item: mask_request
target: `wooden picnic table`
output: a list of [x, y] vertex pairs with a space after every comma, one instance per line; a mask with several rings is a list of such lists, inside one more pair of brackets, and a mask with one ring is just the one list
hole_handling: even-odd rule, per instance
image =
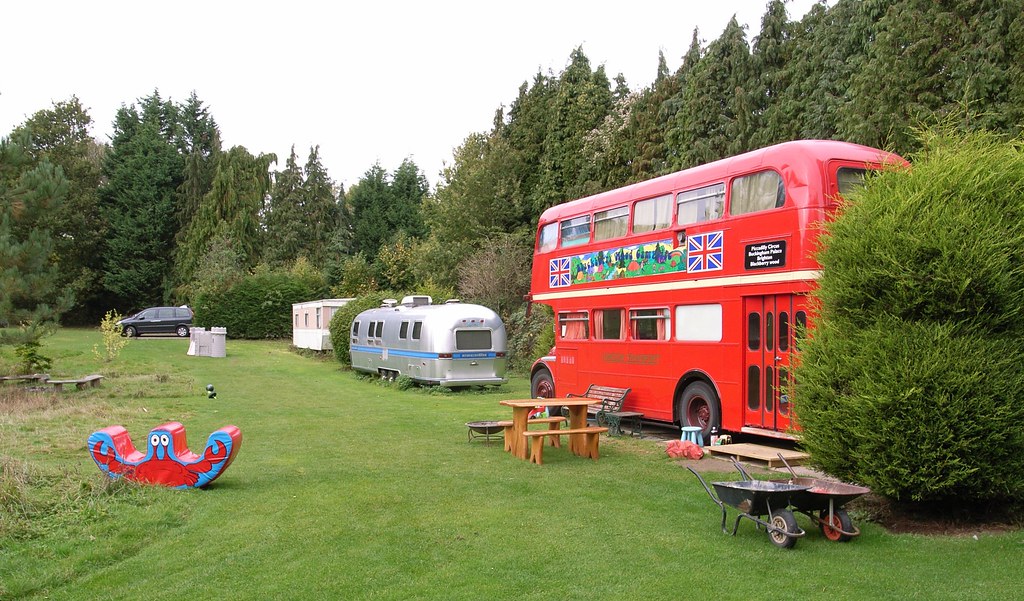
[[569, 434], [569, 448], [576, 455], [586, 455], [586, 434], [578, 431], [587, 428], [587, 406], [593, 404], [600, 404], [603, 400], [583, 397], [573, 398], [541, 399], [506, 400], [500, 401], [501, 405], [511, 407], [513, 412], [513, 425], [511, 435], [510, 452], [515, 456], [526, 461], [528, 452], [526, 437], [522, 434], [527, 430], [529, 413], [532, 409], [549, 405], [567, 407], [569, 411], [569, 430], [577, 431]]

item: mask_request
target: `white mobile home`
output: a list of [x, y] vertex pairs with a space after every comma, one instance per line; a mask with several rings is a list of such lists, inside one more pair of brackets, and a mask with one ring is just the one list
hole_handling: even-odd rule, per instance
[[325, 299], [293, 304], [293, 345], [298, 348], [303, 348], [321, 351], [332, 349], [329, 328], [330, 321], [336, 310], [349, 302], [353, 298], [344, 298], [342, 299]]

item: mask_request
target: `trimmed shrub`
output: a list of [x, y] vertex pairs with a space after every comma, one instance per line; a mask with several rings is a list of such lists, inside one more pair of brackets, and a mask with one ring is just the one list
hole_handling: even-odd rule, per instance
[[434, 303], [440, 303], [454, 296], [449, 288], [439, 286], [429, 283], [422, 286], [415, 292], [377, 291], [366, 293], [357, 297], [335, 312], [329, 325], [330, 334], [335, 357], [339, 363], [346, 367], [351, 366], [350, 343], [350, 331], [351, 325], [356, 316], [363, 311], [380, 306], [383, 300], [389, 298], [395, 299], [400, 301], [403, 297], [413, 295], [430, 295]]
[[335, 358], [345, 367], [351, 367], [350, 340], [350, 330], [355, 317], [363, 311], [380, 306], [382, 301], [387, 298], [401, 299], [401, 297], [392, 291], [383, 292], [375, 291], [357, 297], [335, 311], [329, 324], [330, 336]]
[[818, 314], [809, 338], [802, 342], [793, 407], [803, 431], [803, 445], [820, 467], [839, 478], [862, 483], [893, 499], [915, 501], [1016, 501], [1024, 491], [1024, 403], [1019, 402], [1024, 381], [1024, 159], [1020, 144], [997, 141], [991, 134], [931, 134], [911, 170], [890, 170], [870, 179], [826, 229], [819, 258], [824, 271], [814, 301]]
[[224, 290], [209, 290], [198, 295], [194, 308], [194, 324], [201, 327], [226, 327], [229, 338], [258, 339], [290, 338], [292, 333], [292, 304], [324, 298], [327, 291], [322, 278], [309, 274], [284, 271], [270, 271], [249, 275]]

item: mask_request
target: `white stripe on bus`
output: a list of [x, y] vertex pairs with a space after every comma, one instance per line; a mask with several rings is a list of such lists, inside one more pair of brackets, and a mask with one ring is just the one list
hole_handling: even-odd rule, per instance
[[532, 301], [540, 301], [561, 299], [655, 292], [751, 284], [771, 284], [820, 279], [821, 270], [803, 270], [791, 272], [721, 277], [647, 284], [627, 285], [555, 292], [537, 294], [532, 296]]

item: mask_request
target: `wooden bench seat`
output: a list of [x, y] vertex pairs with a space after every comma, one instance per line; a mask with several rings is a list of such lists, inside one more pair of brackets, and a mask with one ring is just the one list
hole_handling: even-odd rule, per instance
[[92, 374], [78, 379], [58, 380], [48, 380], [44, 383], [53, 385], [57, 392], [62, 392], [64, 384], [74, 384], [79, 391], [87, 386], [96, 387], [104, 377], [104, 376], [96, 374]]
[[[559, 430], [561, 424], [567, 421], [567, 417], [557, 416], [537, 418], [528, 420], [527, 427], [531, 424], [549, 424], [549, 430]], [[504, 449], [506, 452], [510, 451], [512, 446], [511, 441], [513, 422], [512, 420], [497, 421], [497, 425], [504, 428]], [[550, 444], [555, 447], [560, 447], [560, 437], [553, 437]]]
[[49, 374], [40, 374], [17, 375], [5, 376], [0, 376], [0, 381], [40, 381], [45, 382], [50, 378]]
[[539, 430], [523, 432], [525, 437], [533, 440], [530, 444], [530, 462], [542, 465], [542, 455], [544, 443], [543, 438], [549, 436], [557, 439], [562, 435], [570, 435], [581, 434], [585, 435], [585, 440], [579, 451], [579, 455], [597, 460], [599, 456], [599, 446], [600, 434], [608, 431], [608, 427], [585, 427], [587, 428], [548, 430]]

